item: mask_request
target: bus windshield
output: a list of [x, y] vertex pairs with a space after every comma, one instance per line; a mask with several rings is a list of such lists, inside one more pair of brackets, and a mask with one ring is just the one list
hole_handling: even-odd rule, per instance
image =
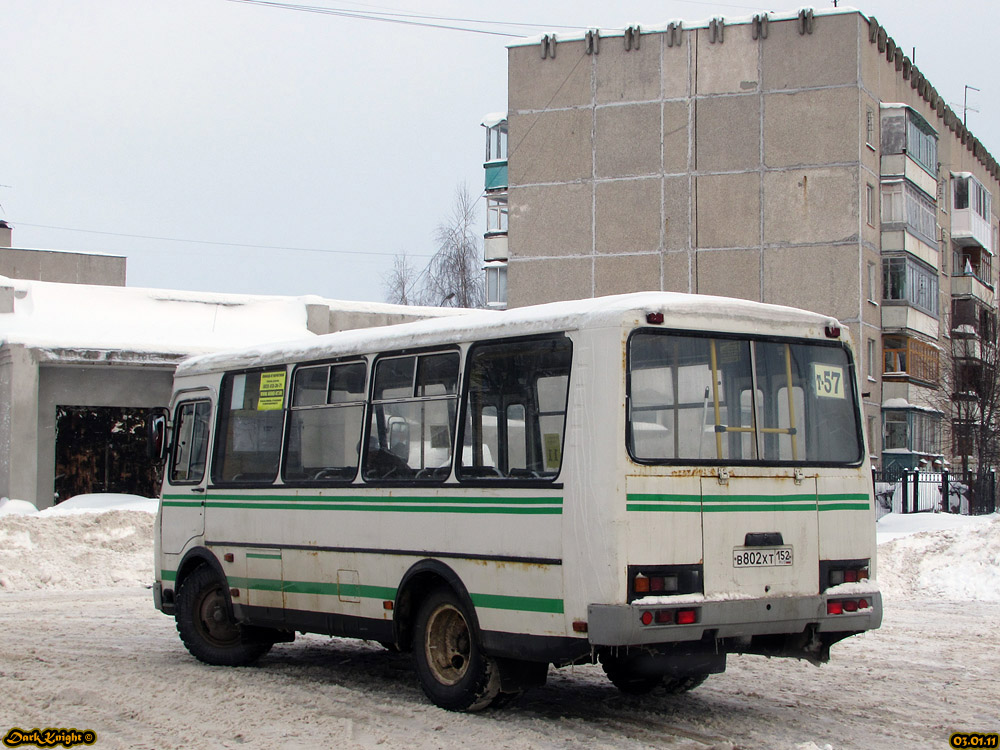
[[720, 335], [642, 331], [629, 338], [629, 410], [628, 447], [633, 458], [643, 463], [729, 463], [857, 465], [863, 458], [853, 364], [840, 344], [724, 337]]

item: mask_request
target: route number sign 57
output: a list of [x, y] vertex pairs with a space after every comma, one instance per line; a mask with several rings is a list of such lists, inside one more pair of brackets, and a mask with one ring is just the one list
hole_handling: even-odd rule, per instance
[[817, 363], [812, 363], [813, 379], [816, 395], [819, 397], [845, 399], [844, 368], [840, 366]]

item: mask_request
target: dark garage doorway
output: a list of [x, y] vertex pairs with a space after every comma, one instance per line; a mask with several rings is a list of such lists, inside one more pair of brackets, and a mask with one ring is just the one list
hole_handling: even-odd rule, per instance
[[54, 502], [57, 503], [80, 494], [93, 493], [123, 493], [156, 498], [159, 488], [158, 466], [146, 455], [146, 427], [149, 410], [140, 408], [114, 407], [56, 406], [56, 420]]

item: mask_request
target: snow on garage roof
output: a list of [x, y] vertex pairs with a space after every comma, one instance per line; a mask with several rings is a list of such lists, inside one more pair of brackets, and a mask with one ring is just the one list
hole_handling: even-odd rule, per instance
[[[0, 304], [5, 291], [8, 297], [7, 307], [0, 306], [0, 344], [18, 344], [48, 353], [47, 359], [74, 359], [69, 352], [108, 351], [130, 354], [129, 359], [156, 362], [172, 361], [181, 356], [313, 336], [307, 325], [310, 306], [317, 305], [336, 312], [378, 314], [440, 315], [462, 311], [408, 307], [375, 303], [335, 301], [311, 295], [295, 297], [233, 294], [74, 284], [10, 279], [0, 276]], [[9, 312], [11, 296], [14, 309]]]

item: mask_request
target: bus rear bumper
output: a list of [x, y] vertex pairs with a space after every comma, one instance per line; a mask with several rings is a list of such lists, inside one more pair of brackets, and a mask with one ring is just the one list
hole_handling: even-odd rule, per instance
[[[805, 632], [851, 634], [879, 628], [882, 618], [882, 600], [878, 591], [863, 595], [868, 608], [829, 615], [828, 602], [844, 598], [825, 595], [713, 601], [709, 599], [695, 602], [618, 605], [592, 604], [588, 606], [588, 635], [592, 646], [626, 646], [700, 641], [706, 639], [744, 639], [759, 636], [801, 634]], [[662, 610], [683, 611], [695, 610], [696, 621], [691, 624], [657, 624], [657, 612]], [[651, 613], [652, 623], [644, 624], [644, 613]]]

